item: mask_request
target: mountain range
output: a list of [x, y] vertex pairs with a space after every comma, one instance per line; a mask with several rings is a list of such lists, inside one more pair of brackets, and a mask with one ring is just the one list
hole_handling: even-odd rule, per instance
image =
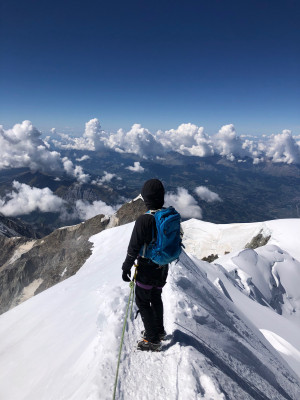
[[[85, 218], [76, 211], [76, 202], [80, 200], [87, 206], [95, 202], [100, 201], [116, 209], [127, 200], [134, 198], [139, 194], [143, 183], [146, 179], [157, 177], [163, 181], [167, 191], [173, 193], [181, 187], [187, 190], [189, 194], [193, 196], [195, 204], [202, 208], [202, 220], [217, 223], [252, 222], [283, 218], [298, 218], [300, 214], [300, 165], [268, 162], [262, 162], [256, 165], [249, 159], [230, 161], [223, 157], [215, 156], [202, 158], [171, 152], [160, 158], [145, 159], [133, 154], [110, 151], [95, 152], [63, 150], [62, 155], [74, 161], [84, 155], [90, 157], [80, 162], [85, 172], [90, 178], [89, 182], [79, 184], [73, 177], [38, 171], [34, 172], [27, 169], [12, 169], [2, 171], [0, 182], [0, 197], [4, 198], [6, 194], [11, 192], [12, 185], [15, 180], [32, 188], [49, 188], [54, 194], [64, 201], [64, 214], [60, 209], [40, 212], [39, 208], [25, 214], [19, 214], [17, 217], [30, 224], [39, 232], [44, 235], [62, 226], [81, 222]], [[208, 201], [196, 195], [194, 189], [200, 186], [205, 187], [219, 196], [220, 201]], [[129, 169], [136, 161], [144, 170], [139, 172], [135, 172]]]
[[[300, 283], [300, 256], [298, 243], [299, 219], [275, 220], [255, 223], [217, 224], [191, 219], [183, 223], [185, 249], [177, 262], [171, 264], [167, 283], [163, 291], [167, 337], [160, 353], [139, 353], [135, 348], [142, 326], [140, 318], [135, 319], [135, 306], [127, 325], [117, 386], [117, 399], [199, 399], [298, 399], [300, 391], [299, 287]], [[0, 397], [7, 400], [24, 399], [91, 400], [112, 398], [122, 326], [130, 289], [121, 279], [121, 268], [133, 226], [131, 221], [144, 211], [143, 201], [137, 200], [123, 206], [111, 219], [100, 215], [79, 225], [59, 229], [43, 239], [26, 243], [12, 250], [10, 256], [37, 270], [43, 287], [43, 269], [53, 270], [59, 278], [54, 286], [35, 291], [31, 283], [23, 292], [23, 303], [0, 315]], [[69, 270], [63, 257], [71, 259], [72, 253], [81, 260], [73, 271]], [[200, 259], [211, 254], [218, 256], [211, 264]], [[7, 270], [15, 270], [18, 264], [7, 263]], [[33, 263], [36, 255], [43, 268]], [[17, 280], [25, 274], [24, 268]]]

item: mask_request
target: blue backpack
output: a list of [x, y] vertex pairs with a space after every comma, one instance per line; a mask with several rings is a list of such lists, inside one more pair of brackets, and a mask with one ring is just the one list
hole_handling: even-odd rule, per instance
[[181, 231], [180, 226], [181, 216], [173, 207], [169, 207], [158, 210], [154, 214], [151, 210], [146, 213], [152, 215], [155, 219], [157, 231], [157, 235], [156, 239], [153, 231], [153, 238], [149, 245], [144, 245], [140, 253], [141, 256], [149, 259], [155, 263], [160, 265], [164, 265], [178, 259], [181, 252]]

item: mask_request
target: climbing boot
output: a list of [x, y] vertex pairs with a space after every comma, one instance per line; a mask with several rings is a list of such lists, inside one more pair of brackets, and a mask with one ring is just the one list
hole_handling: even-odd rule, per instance
[[143, 351], [160, 351], [161, 349], [161, 343], [160, 341], [154, 342], [150, 342], [145, 339], [143, 339], [139, 341], [137, 345], [137, 349]]

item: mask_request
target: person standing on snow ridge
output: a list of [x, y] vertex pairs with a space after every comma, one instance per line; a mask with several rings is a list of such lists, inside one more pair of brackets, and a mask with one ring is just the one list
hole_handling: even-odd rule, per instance
[[[140, 311], [145, 330], [143, 333], [143, 339], [138, 344], [138, 349], [155, 351], [160, 349], [161, 346], [160, 341], [164, 338], [166, 334], [163, 321], [163, 304], [161, 296], [163, 286], [165, 285], [168, 272], [168, 265], [159, 265], [140, 255], [140, 251], [145, 244], [147, 245], [151, 242], [156, 231], [156, 225], [154, 215], [147, 214], [143, 214], [136, 220], [129, 244], [127, 256], [122, 266], [122, 279], [127, 282], [130, 282], [131, 268], [137, 258], [138, 264], [136, 280], [136, 303]], [[163, 208], [165, 190], [161, 181], [157, 179], [151, 179], [146, 181], [142, 189], [141, 194], [148, 210], [155, 211]]]

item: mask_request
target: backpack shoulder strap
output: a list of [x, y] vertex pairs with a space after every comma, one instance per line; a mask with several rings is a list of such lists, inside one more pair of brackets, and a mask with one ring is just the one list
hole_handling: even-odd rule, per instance
[[[152, 215], [155, 219], [155, 216], [156, 212], [161, 210], [162, 209], [157, 209], [155, 210], [147, 210], [149, 211], [145, 212], [145, 215]], [[151, 244], [153, 244], [154, 243], [156, 239], [154, 229], [153, 227], [152, 232], [152, 239], [150, 243]], [[143, 246], [142, 257], [145, 257], [145, 255], [147, 248], [148, 247], [146, 243], [145, 242]]]

